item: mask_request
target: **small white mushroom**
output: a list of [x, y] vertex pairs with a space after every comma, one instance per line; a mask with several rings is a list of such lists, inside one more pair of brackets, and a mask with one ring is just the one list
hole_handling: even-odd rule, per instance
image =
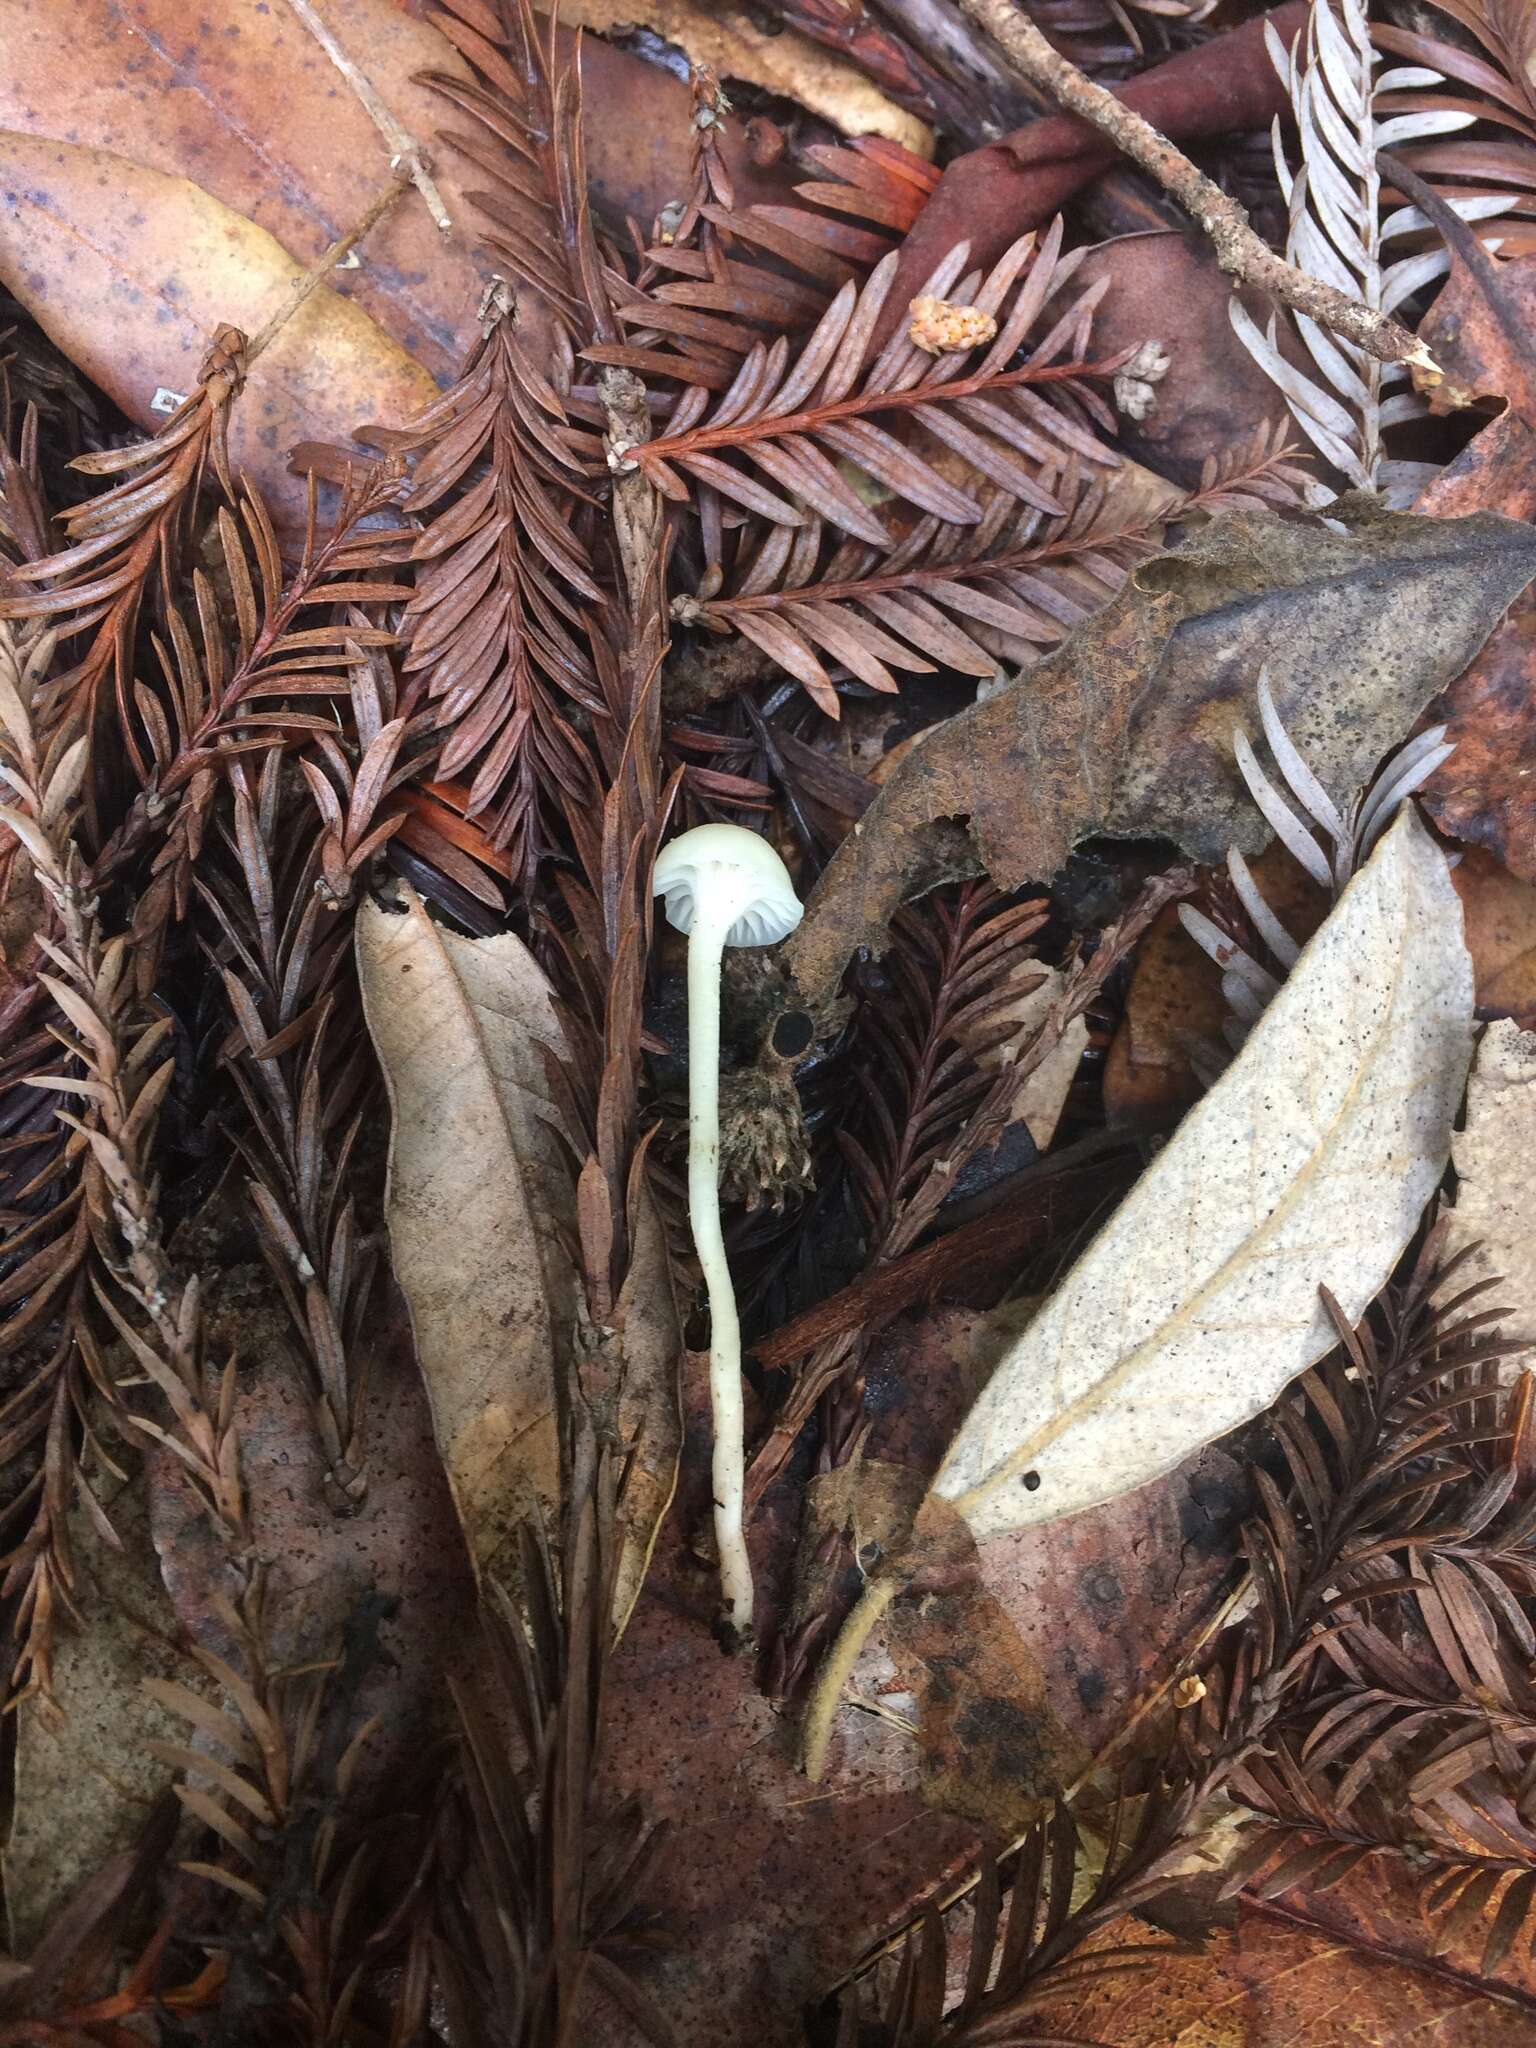
[[653, 893], [664, 898], [668, 922], [688, 935], [689, 1093], [688, 1187], [691, 1228], [706, 1284], [711, 1321], [710, 1380], [714, 1435], [712, 1465], [714, 1519], [723, 1594], [730, 1624], [739, 1638], [748, 1635], [753, 1623], [752, 1576], [743, 1528], [744, 1430], [739, 1325], [722, 1233], [719, 1202], [719, 1018], [721, 961], [724, 946], [764, 946], [782, 939], [799, 924], [803, 910], [782, 860], [764, 838], [735, 825], [709, 824], [685, 832], [663, 849], [654, 866]]

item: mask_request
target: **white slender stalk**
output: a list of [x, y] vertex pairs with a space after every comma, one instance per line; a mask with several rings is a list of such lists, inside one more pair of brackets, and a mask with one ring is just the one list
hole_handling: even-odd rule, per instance
[[714, 1526], [723, 1594], [731, 1626], [740, 1638], [750, 1633], [754, 1617], [752, 1572], [743, 1529], [744, 1425], [739, 1322], [723, 1237], [719, 1196], [719, 1082], [721, 961], [725, 938], [740, 906], [728, 902], [718, 907], [700, 905], [689, 935], [688, 968], [689, 1034], [689, 1131], [688, 1186], [691, 1229], [706, 1285], [710, 1317], [710, 1385], [713, 1421], [712, 1484]]
[[719, 1198], [719, 1087], [721, 959], [724, 946], [761, 946], [776, 943], [797, 926], [803, 913], [782, 859], [765, 839], [738, 826], [714, 823], [691, 828], [661, 850], [653, 872], [653, 890], [665, 899], [668, 922], [689, 935], [689, 1203], [694, 1240], [707, 1287], [711, 1321], [710, 1377], [713, 1417], [712, 1495], [722, 1588], [730, 1625], [740, 1642], [750, 1636], [753, 1620], [752, 1577], [743, 1529], [744, 1427], [738, 1318], [722, 1233]]

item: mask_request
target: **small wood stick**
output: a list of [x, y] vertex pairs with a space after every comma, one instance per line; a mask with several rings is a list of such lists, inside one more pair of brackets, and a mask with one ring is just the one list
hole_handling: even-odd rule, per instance
[[447, 233], [452, 223], [439, 192], [431, 176], [425, 154], [377, 92], [373, 85], [340, 45], [309, 0], [288, 0], [289, 6], [339, 70], [383, 136], [391, 153], [391, 165], [404, 171], [419, 192], [438, 229]]
[[414, 181], [403, 165], [395, 180], [375, 198], [357, 222], [329, 246], [303, 276], [295, 280], [288, 296], [247, 346], [245, 360], [247, 366], [257, 358], [318, 287]]
[[1432, 372], [1437, 366], [1425, 345], [1399, 322], [1285, 262], [1252, 229], [1245, 208], [1208, 178], [1161, 132], [1057, 53], [1013, 0], [958, 0], [963, 13], [990, 36], [1021, 76], [1043, 90], [1059, 107], [1101, 133], [1159, 183], [1211, 239], [1221, 269], [1236, 280], [1265, 292], [1383, 361], [1400, 361]]

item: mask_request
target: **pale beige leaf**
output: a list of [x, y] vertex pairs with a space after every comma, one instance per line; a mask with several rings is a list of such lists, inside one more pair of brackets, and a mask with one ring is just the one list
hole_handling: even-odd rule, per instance
[[577, 1288], [568, 1250], [576, 1226], [572, 1169], [547, 1078], [546, 1051], [563, 1056], [564, 1046], [544, 973], [514, 934], [470, 941], [437, 926], [412, 892], [403, 916], [366, 904], [358, 919], [357, 953], [366, 1016], [393, 1106], [387, 1211], [393, 1268], [407, 1301], [439, 1447], [472, 1558], [480, 1572], [509, 1577], [516, 1523], [535, 1508], [552, 1517], [560, 1498], [556, 1378], [568, 1367]]
[[671, 1501], [681, 1444], [678, 1372], [682, 1348], [665, 1237], [641, 1175], [631, 1198], [632, 1257], [610, 1328], [596, 1329], [583, 1311], [574, 1254], [578, 1239], [575, 1171], [586, 1144], [563, 1124], [550, 1069], [568, 1053], [546, 977], [514, 934], [472, 941], [437, 926], [413, 892], [402, 917], [369, 904], [359, 917], [357, 947], [365, 1014], [386, 1078], [393, 1114], [387, 1211], [393, 1269], [406, 1297], [438, 1445], [476, 1571], [515, 1583], [515, 1526], [535, 1510], [553, 1527], [561, 1493], [557, 1389], [581, 1387], [599, 1428], [620, 1447], [625, 1460], [615, 1621], [622, 1628], [637, 1595], [658, 1527]]
[[1194, 1449], [1264, 1410], [1332, 1341], [1316, 1290], [1326, 1283], [1351, 1319], [1359, 1316], [1390, 1274], [1444, 1169], [1471, 1048], [1472, 978], [1459, 905], [1445, 861], [1410, 806], [1338, 902], [1225, 1076], [1202, 1101], [1000, 1365], [959, 1432], [932, 1490], [957, 1509], [977, 1536], [1025, 1526], [1106, 1501], [1169, 1470]]
[[[1508, 1307], [1511, 1335], [1536, 1335], [1536, 1240], [1531, 1227], [1533, 1162], [1536, 1158], [1536, 1033], [1521, 1030], [1511, 1019], [1490, 1023], [1480, 1041], [1469, 1078], [1464, 1126], [1452, 1139], [1452, 1156], [1458, 1177], [1456, 1203], [1451, 1215], [1448, 1253], [1474, 1246], [1462, 1275], [1464, 1284], [1495, 1277], [1499, 1284], [1478, 1307]], [[1500, 1374], [1511, 1380], [1521, 1368], [1536, 1365], [1536, 1348], [1503, 1360]]]

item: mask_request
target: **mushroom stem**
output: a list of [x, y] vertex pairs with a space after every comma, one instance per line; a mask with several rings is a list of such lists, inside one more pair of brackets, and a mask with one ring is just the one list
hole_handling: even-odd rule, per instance
[[741, 1639], [751, 1632], [754, 1616], [752, 1572], [743, 1529], [744, 1429], [739, 1322], [723, 1237], [719, 1197], [719, 1081], [721, 960], [727, 931], [734, 920], [735, 908], [718, 911], [701, 907], [690, 932], [688, 958], [689, 1047], [689, 1128], [688, 1187], [691, 1228], [706, 1286], [710, 1318], [710, 1387], [713, 1423], [712, 1484], [714, 1526], [723, 1595], [731, 1627]]

